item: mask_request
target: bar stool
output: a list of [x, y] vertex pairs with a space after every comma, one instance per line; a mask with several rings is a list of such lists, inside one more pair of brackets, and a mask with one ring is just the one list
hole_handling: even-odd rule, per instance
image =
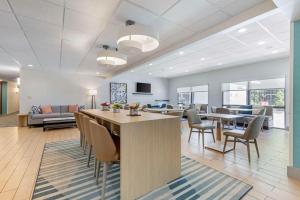
[[102, 190], [102, 198], [100, 199], [104, 200], [105, 198], [106, 181], [107, 177], [107, 173], [109, 168], [109, 164], [120, 160], [120, 142], [117, 140], [114, 141], [111, 136], [107, 129], [103, 126], [92, 120], [90, 120], [90, 127], [92, 140], [95, 156], [95, 168], [96, 180], [96, 184], [98, 184], [98, 180], [100, 171], [100, 166], [102, 161], [104, 163], [103, 172], [103, 176], [102, 183], [103, 181]]

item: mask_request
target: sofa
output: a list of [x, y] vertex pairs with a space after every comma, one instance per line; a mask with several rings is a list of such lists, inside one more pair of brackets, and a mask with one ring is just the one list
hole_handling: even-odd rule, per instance
[[[69, 112], [69, 105], [51, 105], [51, 107], [52, 113], [43, 114], [40, 106], [32, 106], [31, 110], [28, 114], [28, 126], [30, 127], [40, 125], [42, 125], [45, 118], [54, 118], [69, 117], [73, 117], [74, 115], [74, 113], [73, 112]], [[84, 106], [79, 106], [79, 110], [82, 109], [84, 109]]]

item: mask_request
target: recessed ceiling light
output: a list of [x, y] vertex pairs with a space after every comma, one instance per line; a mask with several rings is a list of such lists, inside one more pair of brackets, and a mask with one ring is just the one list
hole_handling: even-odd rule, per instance
[[100, 75], [100, 72], [96, 72], [96, 75]]
[[238, 30], [239, 33], [243, 33], [247, 31], [247, 29], [246, 28], [242, 28]]
[[32, 64], [28, 64], [27, 67], [33, 67], [33, 65]]
[[175, 69], [173, 67], [169, 67], [170, 70]]
[[180, 50], [179, 55], [183, 55], [184, 53], [185, 52], [181, 51]]
[[152, 66], [154, 64], [150, 63], [149, 66]]
[[202, 56], [201, 61], [204, 61], [206, 59], [203, 57]]
[[133, 70], [129, 71], [133, 73], [135, 71]]
[[147, 74], [151, 76], [153, 74], [150, 72]]
[[270, 53], [275, 54], [276, 54], [280, 51], [277, 50], [274, 50]]
[[190, 71], [189, 70], [185, 70], [186, 73]]
[[256, 44], [261, 45], [262, 45], [266, 43], [265, 41], [260, 41]]
[[220, 62], [216, 64], [219, 65], [219, 66], [224, 64]]

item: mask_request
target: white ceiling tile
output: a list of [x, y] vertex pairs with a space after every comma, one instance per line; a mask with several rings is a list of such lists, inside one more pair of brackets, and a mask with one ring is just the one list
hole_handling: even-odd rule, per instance
[[11, 3], [14, 10], [17, 15], [29, 17], [46, 22], [58, 25], [62, 25], [63, 17], [63, 7], [45, 1], [35, 0], [11, 0]]
[[222, 8], [230, 4], [235, 1], [237, 0], [206, 0], [210, 3], [213, 4], [219, 8]]
[[97, 40], [97, 44], [103, 44], [108, 45], [113, 47], [117, 47], [117, 46], [116, 42], [118, 38], [118, 34], [120, 29], [120, 26], [113, 23], [109, 23], [105, 28], [105, 29], [101, 34]]
[[13, 14], [11, 13], [5, 12], [1, 12], [0, 10], [0, 26], [1, 28], [12, 27], [18, 29], [19, 29], [19, 26]]
[[1, 10], [4, 11], [11, 12], [9, 5], [8, 5], [6, 0], [0, 0], [0, 12]]
[[187, 27], [200, 20], [216, 12], [217, 8], [208, 3], [204, 0], [182, 0], [164, 14], [163, 17], [177, 24]]
[[162, 0], [164, 1], [158, 0], [150, 0], [152, 1], [146, 0], [130, 0], [130, 1], [135, 3], [142, 7], [143, 7], [149, 10], [158, 15], [159, 15], [163, 14], [166, 10], [173, 6], [179, 0]]
[[222, 11], [223, 11], [228, 14], [233, 16], [238, 14], [245, 10], [250, 8], [253, 7], [259, 3], [263, 2], [265, 0], [237, 0], [233, 2], [232, 2], [223, 8], [222, 7]]
[[146, 10], [142, 8], [136, 6], [128, 2], [124, 1], [122, 1], [119, 7], [116, 12], [115, 17], [116, 21], [122, 21], [125, 27], [125, 21], [128, 20], [133, 20], [141, 24], [148, 25], [152, 23], [157, 17], [157, 16]]

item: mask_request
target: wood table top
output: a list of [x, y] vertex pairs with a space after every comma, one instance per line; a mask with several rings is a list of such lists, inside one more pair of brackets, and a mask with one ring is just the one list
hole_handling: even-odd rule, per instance
[[157, 120], [169, 119], [178, 117], [179, 116], [163, 115], [159, 113], [154, 113], [144, 112], [140, 111], [139, 114], [142, 116], [128, 116], [129, 112], [129, 110], [125, 110], [121, 109], [119, 113], [113, 113], [113, 111], [112, 110], [108, 111], [103, 111], [99, 109], [83, 109], [85, 110], [80, 111], [89, 115], [103, 119], [119, 125], [124, 124], [142, 122], [148, 121]]

